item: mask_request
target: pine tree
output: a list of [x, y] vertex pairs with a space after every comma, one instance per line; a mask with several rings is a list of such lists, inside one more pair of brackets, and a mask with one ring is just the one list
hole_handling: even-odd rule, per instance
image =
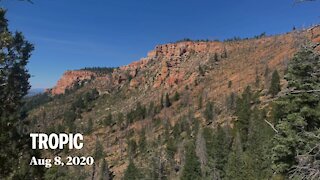
[[137, 144], [135, 140], [131, 139], [131, 141], [129, 138], [128, 143], [128, 152], [129, 158], [131, 158], [135, 156], [136, 154], [137, 148]]
[[174, 140], [173, 138], [169, 138], [167, 143], [167, 147], [166, 147], [167, 149], [167, 153], [169, 158], [173, 159], [177, 149], [177, 145], [176, 145]]
[[126, 170], [125, 170], [123, 179], [126, 180], [139, 180], [143, 177], [142, 176], [139, 170], [135, 165], [133, 161], [133, 159], [132, 161], [130, 158], [129, 163]]
[[202, 95], [200, 95], [198, 101], [198, 109], [202, 109], [202, 102], [203, 100]]
[[204, 116], [206, 120], [209, 124], [210, 121], [211, 123], [212, 121], [213, 120], [215, 115], [213, 103], [212, 102], [208, 102], [206, 105], [205, 111], [204, 112]]
[[280, 77], [277, 70], [275, 70], [272, 75], [271, 84], [269, 90], [269, 95], [270, 93], [273, 97], [275, 96], [281, 91], [280, 82]]
[[93, 122], [91, 118], [88, 120], [88, 121], [86, 129], [86, 134], [90, 134], [92, 132], [93, 128]]
[[139, 143], [139, 147], [140, 153], [145, 153], [147, 149], [146, 150], [147, 146], [147, 142], [145, 133], [145, 129], [142, 129], [140, 136]]
[[174, 101], [178, 101], [180, 98], [180, 94], [177, 92], [175, 92], [175, 94], [173, 98]]
[[237, 99], [236, 112], [237, 117], [236, 128], [239, 132], [239, 133], [243, 147], [244, 149], [245, 147], [247, 142], [249, 129], [249, 122], [251, 115], [251, 110], [252, 92], [250, 86], [248, 86], [243, 93], [242, 96]]
[[104, 118], [103, 125], [107, 126], [111, 126], [114, 122], [113, 121], [113, 117], [111, 113], [110, 113]]
[[196, 155], [194, 142], [191, 142], [187, 145], [186, 150], [186, 158], [185, 163], [181, 177], [181, 180], [194, 180], [201, 179], [201, 170], [200, 163]]
[[160, 100], [160, 104], [161, 110], [164, 106], [164, 103], [163, 94], [161, 94]]
[[216, 52], [214, 55], [214, 61], [217, 61], [215, 62], [219, 61], [218, 54]]
[[198, 70], [199, 70], [199, 74], [202, 76], [206, 75], [205, 74], [205, 71], [201, 65], [199, 65]]
[[97, 162], [98, 161], [103, 158], [104, 158], [105, 155], [103, 147], [100, 141], [97, 139], [96, 142], [94, 154], [94, 158]]
[[235, 138], [234, 139], [232, 147], [232, 150], [229, 155], [227, 164], [226, 165], [226, 179], [239, 180], [244, 180], [249, 178], [246, 175], [246, 169], [245, 165], [244, 156], [243, 152], [239, 133], [237, 133]]
[[171, 106], [170, 97], [169, 99], [169, 95], [170, 94], [166, 93], [165, 98], [164, 107], [170, 107]]
[[28, 80], [30, 76], [26, 67], [31, 54], [34, 49], [33, 45], [26, 40], [21, 32], [17, 32], [13, 33], [8, 30], [8, 21], [5, 17], [6, 11], [0, 7], [0, 121], [1, 125], [0, 136], [0, 142], [1, 146], [0, 151], [0, 179], [32, 179], [37, 178], [41, 179], [43, 174], [43, 169], [38, 167], [36, 168], [28, 165], [31, 156], [39, 157], [39, 153], [36, 151], [31, 151], [29, 137], [20, 130], [28, 124], [20, 112], [23, 104], [22, 99], [27, 93], [30, 87]]
[[272, 147], [272, 138], [275, 132], [263, 121], [267, 118], [265, 110], [260, 110], [256, 107], [252, 110], [252, 115], [250, 119], [249, 126], [248, 143], [246, 152], [246, 169], [249, 173], [252, 178], [257, 179], [270, 179], [272, 175], [271, 162], [270, 155], [270, 151]]
[[320, 127], [320, 97], [319, 93], [320, 87], [320, 76], [319, 72], [320, 66], [320, 59], [319, 54], [314, 52], [312, 48], [304, 48], [299, 52], [298, 52], [290, 62], [287, 73], [285, 77], [288, 82], [288, 89], [294, 89], [294, 92], [290, 93], [276, 101], [276, 108], [282, 109], [279, 112], [278, 109], [275, 117], [278, 117], [276, 128], [279, 132], [275, 135], [274, 142], [275, 144], [272, 150], [273, 169], [280, 174], [286, 174], [292, 166], [296, 165], [298, 159], [296, 155], [312, 152], [310, 148], [315, 146], [315, 139], [309, 134], [317, 134], [317, 131]]
[[222, 178], [225, 177], [225, 167], [228, 161], [228, 156], [231, 149], [231, 139], [226, 132], [227, 130], [219, 126], [218, 127], [214, 135], [213, 147], [212, 148], [214, 158], [216, 163], [216, 167], [219, 172], [219, 173]]

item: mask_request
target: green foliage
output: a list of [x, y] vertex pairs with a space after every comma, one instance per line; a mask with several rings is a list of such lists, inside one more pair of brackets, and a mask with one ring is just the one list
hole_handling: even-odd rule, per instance
[[167, 148], [166, 146], [167, 150], [167, 153], [169, 157], [169, 158], [173, 159], [175, 154], [177, 150], [177, 148], [175, 140], [173, 138], [169, 138], [167, 144]]
[[266, 37], [266, 32], [264, 32], [258, 35], [254, 36], [255, 39], [259, 39], [265, 37]]
[[196, 157], [195, 147], [195, 143], [193, 142], [191, 142], [187, 145], [186, 150], [185, 158], [185, 163], [180, 180], [194, 180], [201, 179], [202, 174], [201, 173], [200, 163], [197, 156]]
[[214, 120], [215, 115], [216, 116], [213, 103], [209, 101], [206, 105], [206, 107], [204, 111], [204, 116], [206, 120], [208, 123], [211, 122], [213, 121], [211, 120]]
[[214, 61], [217, 61], [215, 62], [219, 61], [219, 58], [217, 53], [215, 53], [214, 56]]
[[160, 101], [161, 110], [164, 106], [164, 103], [163, 94], [161, 94]]
[[6, 13], [4, 9], [0, 8], [0, 122], [1, 126], [0, 135], [0, 142], [1, 146], [0, 151], [0, 179], [32, 179], [36, 178], [41, 179], [43, 174], [43, 168], [29, 166], [28, 162], [33, 154], [34, 155], [39, 158], [39, 154], [31, 150], [29, 139], [29, 135], [25, 134], [21, 129], [28, 127], [28, 122], [24, 119], [27, 115], [26, 113], [20, 114], [23, 103], [22, 98], [27, 94], [30, 87], [28, 80], [29, 80], [30, 76], [26, 67], [31, 54], [34, 49], [33, 45], [26, 40], [21, 32], [17, 32], [13, 33], [8, 30], [8, 21], [5, 17]]
[[185, 117], [182, 117], [180, 121], [179, 121], [174, 125], [172, 133], [173, 133], [174, 139], [179, 139], [181, 134], [181, 133], [186, 132], [188, 134], [192, 133], [191, 132], [190, 125], [187, 121]]
[[260, 76], [258, 75], [256, 75], [255, 83], [255, 87], [258, 88], [260, 87]]
[[36, 108], [49, 102], [53, 100], [53, 98], [47, 93], [40, 93], [42, 94], [38, 94], [30, 97], [26, 97], [24, 100], [23, 111], [27, 111], [26, 112]]
[[233, 92], [228, 96], [227, 95], [226, 103], [226, 107], [228, 111], [232, 111], [235, 110], [236, 106], [236, 102], [237, 98], [236, 94]]
[[140, 180], [142, 177], [142, 175], [139, 169], [137, 168], [132, 160], [130, 160], [127, 168], [124, 173], [124, 175], [123, 180]]
[[164, 107], [170, 107], [171, 106], [171, 102], [169, 96], [169, 95], [167, 92], [165, 95]]
[[69, 129], [69, 131], [74, 131], [75, 129], [75, 127], [74, 122], [77, 117], [76, 113], [73, 111], [66, 111], [64, 114], [64, 120], [66, 125]]
[[251, 103], [253, 100], [253, 95], [250, 86], [248, 86], [243, 93], [241, 97], [238, 97], [237, 101], [236, 110], [237, 120], [236, 125], [236, 129], [239, 131], [240, 135], [241, 141], [243, 144], [245, 149], [246, 142], [247, 144], [249, 129], [249, 120], [251, 116]]
[[64, 167], [56, 166], [52, 166], [51, 168], [46, 171], [44, 178], [46, 180], [63, 180], [73, 178], [68, 175], [71, 173], [67, 171], [69, 170]]
[[113, 125], [114, 121], [113, 122], [113, 117], [111, 113], [110, 113], [104, 118], [103, 123], [104, 126], [109, 126]]
[[247, 168], [246, 167], [244, 154], [243, 152], [239, 133], [237, 133], [235, 138], [234, 139], [232, 147], [232, 150], [229, 155], [227, 164], [226, 165], [226, 179], [239, 180], [243, 180], [248, 179], [249, 176], [248, 175], [246, 170]]
[[139, 147], [140, 153], [145, 153], [147, 150], [147, 142], [145, 133], [145, 129], [142, 129], [141, 133], [140, 134], [139, 143]]
[[138, 102], [135, 109], [134, 109], [129, 112], [128, 112], [127, 116], [127, 120], [128, 124], [132, 123], [136, 121], [145, 119], [147, 111], [145, 106], [140, 103], [141, 102]]
[[232, 86], [232, 81], [229, 81], [228, 84], [228, 88], [231, 88]]
[[201, 65], [199, 65], [198, 70], [200, 75], [203, 76], [205, 75], [205, 71]]
[[320, 66], [319, 54], [313, 52], [312, 48], [304, 48], [294, 56], [288, 67], [288, 71], [285, 77], [288, 82], [288, 88], [297, 91], [297, 93], [291, 93], [277, 100], [275, 103], [274, 117], [278, 123], [276, 127], [279, 132], [275, 135], [274, 140], [275, 145], [272, 150], [273, 169], [278, 173], [286, 174], [292, 166], [296, 165], [297, 163], [296, 155], [303, 154], [309, 152], [311, 147], [315, 147], [315, 141], [309, 134], [315, 134], [320, 127], [320, 99], [319, 92], [311, 92], [314, 90], [320, 90], [320, 76], [319, 72]]
[[201, 94], [198, 99], [198, 109], [202, 109], [202, 106], [203, 102], [202, 104], [203, 99]]
[[218, 127], [215, 131], [209, 128], [205, 128], [203, 133], [206, 143], [208, 158], [208, 166], [209, 172], [207, 176], [212, 178], [217, 176], [221, 178], [224, 178], [226, 174], [225, 171], [225, 167], [227, 163], [228, 159], [229, 151], [230, 153], [232, 139], [231, 138], [227, 133], [227, 129], [226, 129], [219, 126]]
[[100, 76], [108, 74], [110, 74], [117, 68], [113, 67], [86, 67], [79, 70], [81, 70], [90, 71], [95, 73]]
[[180, 94], [177, 92], [175, 92], [173, 99], [173, 101], [178, 101], [180, 98]]
[[97, 90], [95, 89], [92, 90], [83, 94], [78, 95], [74, 101], [71, 106], [71, 110], [74, 111], [79, 115], [85, 110], [86, 111], [88, 111], [90, 103], [98, 98], [99, 94]]
[[147, 114], [149, 117], [153, 117], [155, 113], [155, 105], [153, 101], [152, 100], [149, 104], [149, 107], [147, 109]]
[[272, 136], [274, 135], [274, 131], [263, 121], [267, 118], [266, 116], [266, 112], [255, 107], [252, 111], [252, 113], [249, 124], [249, 132], [248, 137], [247, 148], [245, 152], [245, 159], [247, 170], [254, 179], [270, 179], [272, 174], [270, 153], [272, 146]]
[[105, 157], [105, 155], [103, 147], [100, 141], [97, 139], [96, 142], [94, 154], [94, 157], [95, 161], [98, 161]]
[[280, 82], [280, 77], [277, 70], [275, 70], [272, 75], [271, 84], [269, 90], [269, 95], [270, 93], [273, 97], [275, 96], [281, 91]]
[[131, 158], [135, 156], [137, 151], [137, 144], [135, 140], [131, 139], [129, 139], [127, 143], [128, 145], [128, 152], [129, 158]]
[[226, 47], [221, 55], [221, 58], [228, 58], [228, 55]]
[[85, 132], [87, 134], [88, 134], [92, 133], [93, 129], [93, 122], [91, 118], [89, 118]]

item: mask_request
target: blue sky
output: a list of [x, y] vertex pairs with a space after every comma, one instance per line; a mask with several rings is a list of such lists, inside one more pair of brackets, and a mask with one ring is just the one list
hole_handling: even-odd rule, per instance
[[1, 0], [0, 6], [8, 9], [7, 15], [10, 25], [10, 29], [22, 31], [28, 40], [35, 44], [35, 50], [28, 66], [29, 70], [32, 75], [31, 82], [33, 88], [47, 88], [53, 86], [65, 70], [96, 66], [118, 66], [127, 64], [146, 56], [147, 52], [153, 49], [156, 45], [171, 42], [185, 38], [198, 39], [224, 39], [236, 36], [249, 37], [265, 32], [269, 34], [277, 34], [290, 31], [293, 26], [300, 27], [320, 23], [320, 1], [294, 5], [293, 0], [157, 0], [34, 0], [34, 5], [16, 0]]

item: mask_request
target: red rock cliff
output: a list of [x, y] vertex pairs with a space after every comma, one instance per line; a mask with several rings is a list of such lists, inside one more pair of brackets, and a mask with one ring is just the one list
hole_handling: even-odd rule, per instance
[[74, 71], [66, 71], [61, 78], [57, 83], [56, 86], [49, 90], [52, 93], [50, 94], [56, 95], [65, 93], [66, 89], [70, 89], [71, 88], [75, 85], [85, 80], [89, 80], [95, 77], [96, 75], [94, 72], [82, 70], [78, 70]]

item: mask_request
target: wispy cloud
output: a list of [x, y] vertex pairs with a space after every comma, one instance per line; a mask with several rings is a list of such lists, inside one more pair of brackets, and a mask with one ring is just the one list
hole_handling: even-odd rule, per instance
[[100, 58], [113, 59], [119, 59], [123, 58], [123, 51], [124, 51], [122, 47], [117, 47], [114, 45], [108, 45], [107, 43], [95, 42], [88, 41], [82, 40], [82, 41], [77, 40], [63, 39], [48, 37], [42, 36], [31, 36], [33, 35], [29, 36], [29, 37], [31, 41], [37, 43], [41, 43], [40, 45], [43, 47], [47, 47], [52, 45], [52, 48], [59, 48], [59, 50], [67, 51], [67, 53], [70, 53], [80, 55], [80, 56], [85, 55], [96, 55], [102, 57]]
[[62, 44], [67, 45], [78, 45], [83, 43], [81, 43], [69, 40], [59, 39], [55, 38], [43, 37], [35, 36], [31, 36], [30, 38], [35, 40], [38, 41], [42, 41], [50, 43]]

